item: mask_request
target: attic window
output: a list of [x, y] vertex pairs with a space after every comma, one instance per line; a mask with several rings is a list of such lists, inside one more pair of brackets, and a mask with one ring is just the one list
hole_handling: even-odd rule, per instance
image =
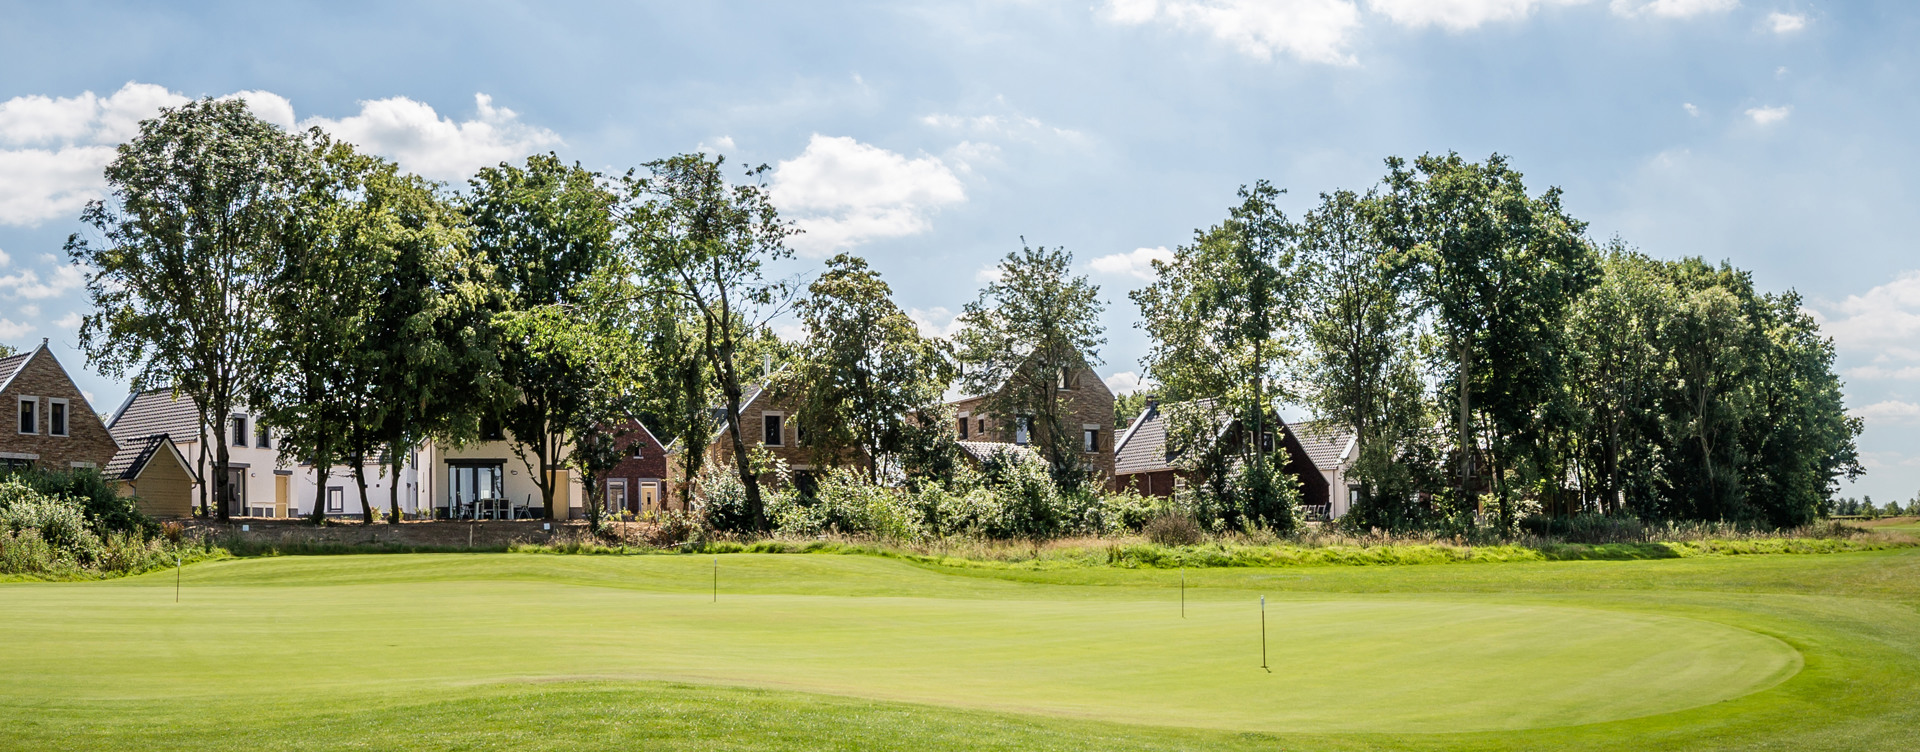
[[784, 445], [784, 415], [779, 413], [764, 413], [763, 418], [763, 445], [776, 447]]
[[1057, 378], [1057, 388], [1061, 390], [1066, 390], [1071, 388], [1071, 372], [1069, 368], [1063, 366], [1058, 369]]
[[644, 443], [638, 440], [634, 440], [629, 446], [629, 454], [632, 459], [642, 459], [644, 456]]

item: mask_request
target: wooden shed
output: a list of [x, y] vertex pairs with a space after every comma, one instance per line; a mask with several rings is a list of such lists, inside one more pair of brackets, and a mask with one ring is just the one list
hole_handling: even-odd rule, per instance
[[103, 470], [107, 479], [116, 483], [122, 495], [134, 497], [139, 511], [151, 517], [162, 518], [186, 517], [191, 515], [194, 495], [193, 490], [197, 480], [187, 460], [167, 434], [159, 434], [126, 443]]

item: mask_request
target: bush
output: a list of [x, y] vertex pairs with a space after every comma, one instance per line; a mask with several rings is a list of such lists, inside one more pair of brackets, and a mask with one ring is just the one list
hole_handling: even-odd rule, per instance
[[[90, 527], [80, 503], [71, 499], [45, 495], [14, 479], [0, 480], [0, 529], [9, 534], [8, 546], [19, 545], [38, 552], [36, 541], [50, 549], [47, 554], [33, 553], [30, 558], [49, 562], [60, 561], [82, 565], [91, 564], [100, 554], [102, 547], [101, 539]], [[38, 567], [54, 566], [50, 563]]]
[[821, 479], [813, 496], [808, 498], [795, 494], [783, 495], [779, 510], [772, 510], [777, 532], [788, 535], [816, 535], [829, 533], [870, 536], [895, 540], [909, 540], [920, 537], [921, 530], [916, 509], [909, 496], [888, 487], [870, 484], [858, 470], [834, 467]]
[[104, 537], [113, 532], [134, 532], [148, 537], [157, 531], [157, 526], [151, 519], [137, 510], [133, 498], [120, 495], [114, 485], [97, 470], [83, 468], [61, 471], [34, 468], [13, 473], [11, 477], [45, 496], [73, 499], [81, 505], [90, 526], [97, 535]]
[[731, 468], [717, 467], [713, 462], [702, 468], [696, 479], [699, 493], [695, 506], [695, 510], [703, 524], [710, 529], [723, 532], [737, 533], [750, 531], [754, 524], [747, 505], [745, 487]]
[[1142, 528], [1143, 535], [1151, 542], [1165, 546], [1183, 546], [1199, 544], [1203, 539], [1205, 533], [1191, 515], [1169, 510], [1153, 517]]

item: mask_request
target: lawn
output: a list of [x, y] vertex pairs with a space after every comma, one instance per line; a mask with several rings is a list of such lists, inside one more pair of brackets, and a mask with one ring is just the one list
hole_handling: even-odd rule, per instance
[[[718, 601], [713, 600], [714, 557], [467, 554], [283, 557], [219, 561], [186, 567], [176, 605], [173, 572], [92, 584], [0, 584], [0, 747], [23, 749], [334, 749], [341, 748], [558, 749], [670, 746], [699, 749], [1352, 748], [1916, 748], [1920, 715], [1920, 550], [1852, 554], [1718, 557], [1655, 561], [1187, 570], [1186, 618], [1181, 617], [1179, 571], [949, 569], [861, 555], [720, 555]], [[1259, 596], [1267, 596], [1268, 672], [1261, 668]]]

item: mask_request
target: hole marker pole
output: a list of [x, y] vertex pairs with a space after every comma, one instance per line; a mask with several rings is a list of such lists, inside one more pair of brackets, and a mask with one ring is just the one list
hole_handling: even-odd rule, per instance
[[1185, 590], [1186, 588], [1184, 576], [1184, 565], [1180, 570], [1180, 596], [1181, 618], [1186, 619], [1185, 608]]
[[176, 554], [176, 603], [180, 602], [180, 586], [181, 558], [179, 554]]
[[713, 559], [713, 602], [717, 603], [717, 583], [718, 581], [717, 558], [716, 554]]
[[1268, 666], [1265, 612], [1265, 599], [1263, 594], [1260, 599], [1261, 634], [1262, 660], [1261, 668], [1271, 674], [1271, 670]]

